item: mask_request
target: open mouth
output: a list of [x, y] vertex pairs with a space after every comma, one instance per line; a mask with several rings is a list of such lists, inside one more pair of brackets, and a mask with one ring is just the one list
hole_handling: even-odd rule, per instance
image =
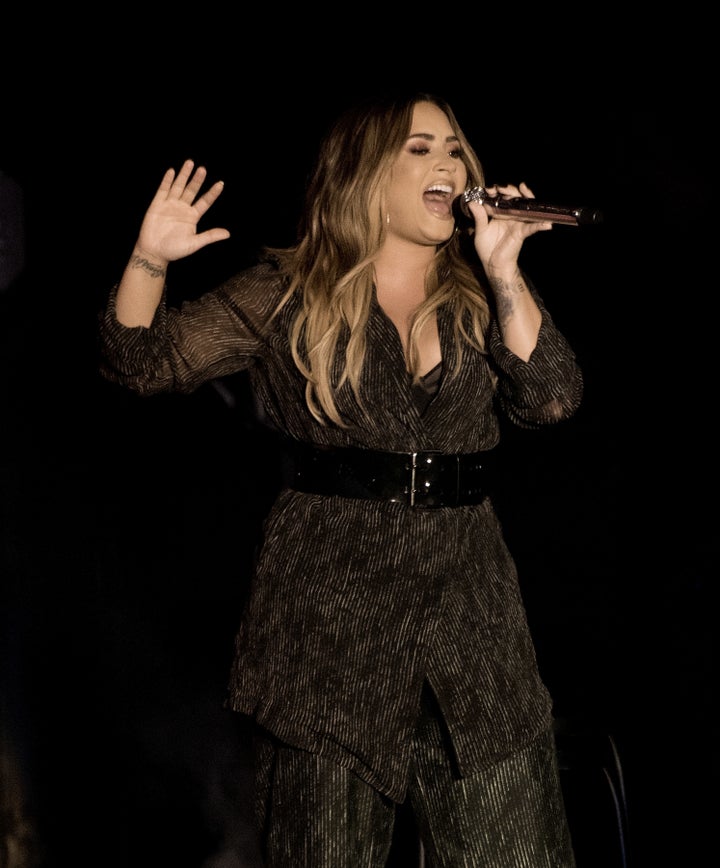
[[455, 188], [451, 185], [438, 183], [431, 186], [424, 192], [423, 199], [429, 211], [440, 217], [447, 218], [452, 216], [451, 207]]

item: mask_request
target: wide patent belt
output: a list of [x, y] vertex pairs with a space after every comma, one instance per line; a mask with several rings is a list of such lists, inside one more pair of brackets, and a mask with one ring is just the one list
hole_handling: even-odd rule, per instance
[[448, 454], [435, 451], [423, 451], [407, 453], [389, 452], [350, 447], [336, 448], [298, 444], [292, 451], [293, 460], [290, 487], [302, 492], [356, 498], [394, 501], [416, 508], [454, 507], [481, 503], [488, 494], [490, 453], [486, 451], [466, 454]]

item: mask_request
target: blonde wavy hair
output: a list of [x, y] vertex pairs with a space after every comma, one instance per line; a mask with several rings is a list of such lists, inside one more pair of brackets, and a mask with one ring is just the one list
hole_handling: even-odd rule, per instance
[[[348, 382], [359, 405], [363, 406], [360, 383], [366, 348], [366, 327], [374, 291], [373, 262], [385, 238], [384, 195], [392, 167], [410, 134], [414, 107], [419, 102], [431, 102], [445, 113], [459, 141], [470, 187], [484, 184], [481, 163], [463, 133], [452, 110], [443, 99], [423, 92], [404, 97], [388, 98], [360, 104], [341, 115], [322, 142], [305, 194], [305, 208], [298, 230], [298, 242], [289, 248], [265, 248], [287, 276], [290, 284], [277, 312], [297, 293], [302, 301], [289, 333], [294, 361], [307, 380], [305, 401], [317, 421], [345, 426], [336, 406], [336, 391]], [[434, 266], [428, 274], [425, 300], [418, 308], [410, 331], [406, 367], [416, 381], [419, 377], [418, 334], [440, 305], [450, 304], [454, 311], [454, 335], [457, 365], [446, 375], [455, 376], [462, 363], [464, 344], [484, 352], [486, 328], [491, 316], [479, 265], [464, 253], [463, 240], [468, 237], [457, 229], [451, 239], [438, 247]], [[339, 377], [333, 376], [340, 337], [347, 339]]]

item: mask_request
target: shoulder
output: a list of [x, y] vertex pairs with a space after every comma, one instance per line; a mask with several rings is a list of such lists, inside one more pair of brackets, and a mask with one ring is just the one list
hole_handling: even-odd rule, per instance
[[226, 280], [217, 290], [229, 297], [251, 297], [261, 295], [280, 296], [287, 285], [286, 279], [275, 262], [263, 260], [239, 271]]
[[287, 293], [288, 280], [275, 261], [261, 260], [250, 266], [237, 272], [220, 285], [213, 294], [220, 303], [242, 319], [251, 319], [256, 322], [270, 320]]
[[239, 271], [228, 280], [227, 284], [237, 284], [260, 283], [268, 285], [272, 285], [276, 284], [280, 286], [284, 284], [284, 277], [277, 261], [273, 259], [262, 258], [255, 263]]

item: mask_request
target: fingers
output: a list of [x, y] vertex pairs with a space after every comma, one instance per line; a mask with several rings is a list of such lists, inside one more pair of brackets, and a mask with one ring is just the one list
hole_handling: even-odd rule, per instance
[[534, 194], [525, 182], [521, 182], [519, 186], [519, 190], [521, 195], [527, 198], [535, 198]]
[[[177, 175], [174, 168], [167, 169], [155, 194], [154, 201], [165, 201], [168, 199], [178, 199], [182, 197], [186, 186], [194, 165], [193, 161], [186, 159]], [[205, 169], [197, 169], [204, 173]]]
[[194, 162], [186, 159], [171, 189], [171, 194], [176, 190], [178, 197], [183, 201], [189, 204], [193, 203], [207, 176], [207, 171], [204, 166], [200, 166], [192, 173]]
[[491, 196], [500, 195], [510, 198], [520, 196], [526, 198], [536, 198], [530, 187], [524, 182], [520, 182], [519, 185], [512, 185], [496, 184], [485, 188]]
[[167, 199], [175, 177], [175, 170], [171, 168], [166, 171], [153, 199], [153, 203], [163, 201]]
[[475, 200], [471, 200], [466, 206], [471, 213], [474, 219], [476, 229], [480, 229], [488, 225], [489, 217], [483, 204]]
[[224, 181], [217, 181], [195, 202], [194, 207], [201, 217], [211, 206], [217, 199], [224, 189]]
[[224, 189], [224, 181], [216, 181], [205, 193], [198, 197], [201, 188], [207, 177], [207, 169], [203, 166], [195, 167], [194, 161], [188, 159], [182, 165], [177, 174], [172, 167], [166, 171], [155, 195], [154, 202], [164, 202], [170, 200], [179, 200], [195, 208], [202, 216], [217, 199]]
[[[201, 166], [194, 171], [194, 162], [188, 158], [182, 165], [176, 176], [174, 170], [169, 169], [164, 178], [161, 187], [165, 186], [168, 199], [178, 199], [192, 204], [192, 203], [207, 175], [206, 169]], [[169, 177], [170, 183], [166, 184]]]
[[230, 238], [230, 232], [226, 229], [218, 227], [217, 227], [203, 231], [197, 235], [197, 240], [201, 242], [203, 246]]

